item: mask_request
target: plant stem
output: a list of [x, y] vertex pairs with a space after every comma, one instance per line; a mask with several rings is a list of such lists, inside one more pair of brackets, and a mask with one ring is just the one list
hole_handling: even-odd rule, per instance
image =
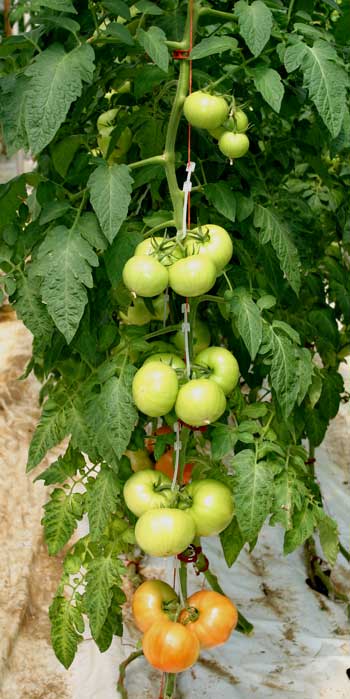
[[163, 155], [159, 155], [155, 156], [152, 156], [148, 158], [137, 161], [133, 163], [128, 164], [128, 168], [132, 170], [135, 169], [148, 165], [154, 165], [159, 164], [164, 165], [165, 163], [165, 156]]
[[[250, 635], [253, 631], [254, 627], [238, 610], [238, 618], [237, 631], [246, 635]], [[211, 588], [215, 591], [221, 594], [225, 595], [225, 593], [219, 584], [217, 576], [208, 568], [208, 570], [204, 571], [204, 575]]]
[[339, 548], [340, 552], [347, 561], [350, 562], [350, 554], [344, 546], [339, 542]]
[[329, 597], [348, 604], [350, 601], [349, 597], [337, 589], [332, 582], [329, 576], [322, 569], [319, 558], [317, 554], [315, 542], [313, 537], [306, 540], [304, 547], [306, 557], [307, 569], [310, 580], [311, 580], [313, 589], [322, 595], [322, 589], [320, 590], [317, 581], [321, 582], [328, 593]]
[[145, 239], [151, 236], [158, 231], [168, 227], [175, 226], [175, 222], [174, 220], [170, 220], [165, 222], [164, 222], [157, 225], [147, 231], [144, 235]]
[[295, 0], [290, 0], [288, 9], [287, 18], [287, 28], [288, 26], [290, 21], [294, 6], [295, 2]]
[[175, 325], [168, 326], [166, 327], [148, 334], [143, 337], [144, 340], [152, 339], [155, 337], [174, 332], [177, 332], [181, 326], [179, 323]]
[[183, 561], [182, 560], [180, 564], [179, 575], [180, 585], [180, 589], [182, 600], [182, 601], [185, 605], [188, 596], [187, 591], [187, 564]]
[[235, 21], [235, 16], [231, 13], [226, 12], [213, 9], [209, 7], [202, 7], [199, 11], [199, 16], [201, 17], [205, 15], [209, 15], [213, 17], [217, 17], [219, 19], [223, 19], [229, 21]]
[[117, 683], [117, 690], [122, 698], [123, 699], [128, 699], [128, 693], [124, 685], [126, 673], [126, 669], [129, 664], [134, 660], [143, 655], [143, 651], [141, 649], [130, 654], [127, 659], [122, 662], [119, 666], [119, 675]]
[[175, 688], [176, 676], [175, 674], [167, 674], [165, 684], [164, 693], [164, 697], [167, 697], [171, 699], [173, 697]]

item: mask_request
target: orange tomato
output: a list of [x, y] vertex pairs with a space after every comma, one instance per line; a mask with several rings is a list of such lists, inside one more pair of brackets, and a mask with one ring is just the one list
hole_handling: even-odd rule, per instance
[[171, 673], [181, 672], [189, 668], [195, 663], [198, 658], [200, 647], [199, 639], [187, 627], [180, 623], [167, 620], [161, 620], [156, 622], [145, 632], [142, 642], [142, 646], [145, 657], [152, 666], [164, 672]]
[[161, 620], [167, 620], [166, 604], [173, 602], [174, 603], [178, 602], [178, 598], [174, 589], [166, 583], [160, 580], [148, 580], [141, 584], [134, 593], [132, 604], [132, 610], [136, 625], [142, 632], [147, 631], [154, 622]]
[[[174, 474], [174, 449], [172, 448], [163, 453], [163, 454], [158, 460], [155, 465], [155, 470], [160, 471], [165, 474], [172, 479]], [[186, 463], [184, 469], [182, 483], [187, 484], [190, 482], [193, 468], [194, 465], [191, 463]]]
[[155, 442], [154, 436], [156, 436], [164, 434], [169, 434], [173, 432], [172, 428], [166, 425], [164, 425], [158, 428], [157, 428], [154, 434], [154, 435], [145, 438], [144, 442], [147, 450], [150, 454], [153, 454], [154, 450]]
[[187, 602], [187, 608], [182, 611], [178, 620], [187, 627], [198, 639], [202, 648], [210, 648], [226, 642], [237, 624], [238, 618], [237, 607], [225, 596], [212, 590], [202, 590], [191, 595]]

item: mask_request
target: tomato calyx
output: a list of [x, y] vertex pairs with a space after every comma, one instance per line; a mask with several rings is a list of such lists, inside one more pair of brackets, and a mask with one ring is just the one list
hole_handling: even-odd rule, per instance
[[197, 608], [196, 608], [192, 606], [188, 606], [182, 611], [181, 618], [181, 623], [185, 625], [185, 626], [190, 623], [197, 621], [200, 615], [200, 613]]
[[178, 560], [185, 563], [195, 562], [197, 560], [199, 551], [197, 549], [202, 547], [198, 547], [192, 544], [190, 544], [184, 551], [180, 552], [177, 556]]
[[194, 569], [195, 573], [197, 576], [201, 573], [206, 572], [209, 568], [209, 560], [206, 555], [202, 552], [198, 555], [197, 561], [195, 562]]

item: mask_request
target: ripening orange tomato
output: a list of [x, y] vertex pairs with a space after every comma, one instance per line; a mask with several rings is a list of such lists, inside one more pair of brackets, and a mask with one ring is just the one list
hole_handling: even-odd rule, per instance
[[[174, 475], [174, 449], [172, 448], [165, 451], [162, 456], [158, 459], [155, 465], [155, 470], [160, 471], [165, 474], [172, 479]], [[184, 469], [182, 483], [187, 484], [190, 482], [193, 468], [195, 464], [189, 463], [185, 463]]]
[[210, 648], [226, 642], [237, 624], [238, 618], [238, 614], [236, 606], [225, 596], [217, 592], [210, 590], [202, 590], [191, 595], [187, 602], [187, 607], [180, 614], [179, 621], [187, 627], [198, 639], [202, 648]]
[[176, 673], [181, 672], [189, 668], [197, 661], [200, 649], [200, 644], [197, 636], [190, 631], [187, 627], [180, 623], [167, 620], [161, 620], [154, 623], [145, 633], [142, 642], [142, 646], [145, 657], [152, 666], [164, 672], [171, 673]]
[[144, 441], [147, 451], [151, 454], [153, 454], [155, 445], [155, 440], [154, 436], [173, 433], [173, 429], [167, 425], [163, 425], [155, 430], [155, 433], [149, 437], [146, 437]]
[[167, 605], [175, 604], [179, 601], [175, 590], [169, 585], [163, 581], [159, 580], [147, 580], [138, 587], [134, 594], [132, 602], [132, 610], [136, 625], [143, 632], [147, 631], [150, 626], [157, 621], [168, 619], [167, 612]]

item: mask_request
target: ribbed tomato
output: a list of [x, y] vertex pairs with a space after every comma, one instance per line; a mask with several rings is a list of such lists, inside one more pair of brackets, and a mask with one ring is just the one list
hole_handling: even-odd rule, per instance
[[191, 595], [187, 602], [187, 608], [182, 611], [178, 620], [187, 627], [198, 639], [202, 648], [210, 648], [226, 642], [237, 624], [238, 618], [238, 612], [236, 606], [225, 596], [217, 592], [209, 590], [202, 590]]
[[152, 666], [164, 672], [171, 673], [176, 673], [181, 672], [189, 668], [195, 663], [198, 658], [200, 648], [200, 644], [197, 636], [190, 631], [186, 626], [180, 623], [166, 620], [162, 620], [154, 623], [145, 633], [142, 642], [142, 646], [145, 657]]
[[178, 600], [177, 594], [173, 588], [162, 580], [147, 580], [138, 587], [134, 594], [132, 602], [132, 610], [136, 625], [143, 632], [147, 631], [153, 623], [162, 619], [167, 621], [168, 617], [167, 612], [167, 605], [175, 604]]

